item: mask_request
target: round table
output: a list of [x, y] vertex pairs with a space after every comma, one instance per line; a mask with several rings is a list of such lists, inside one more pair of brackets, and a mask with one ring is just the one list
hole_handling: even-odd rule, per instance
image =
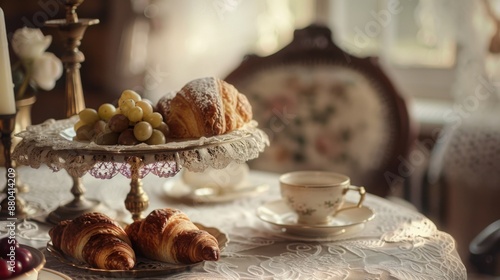
[[[251, 170], [246, 183], [258, 185], [266, 184], [269, 188], [264, 192], [226, 202], [210, 203], [187, 203], [171, 197], [165, 190], [165, 183], [174, 184], [182, 177], [164, 178], [150, 176], [144, 177], [145, 187], [150, 196], [150, 205], [145, 214], [156, 208], [171, 207], [181, 209], [195, 222], [218, 229], [228, 235], [229, 241], [219, 261], [201, 263], [184, 272], [166, 275], [170, 279], [454, 279], [467, 279], [466, 269], [457, 252], [454, 239], [448, 234], [439, 230], [430, 220], [421, 214], [385, 199], [368, 194], [364, 203], [376, 215], [357, 231], [317, 240], [292, 236], [261, 220], [256, 214], [259, 206], [280, 199], [279, 191], [278, 174]], [[38, 169], [23, 167], [18, 169], [20, 178], [31, 186], [30, 192], [22, 194], [26, 201], [43, 210], [35, 220], [43, 220], [44, 215], [71, 198], [71, 194], [65, 190], [61, 190], [61, 186], [68, 186], [71, 179], [65, 172], [54, 172], [43, 166]], [[127, 177], [119, 176], [105, 181], [86, 174], [83, 178], [89, 198], [101, 200], [103, 207], [102, 211], [115, 218], [127, 222], [131, 221], [123, 201], [128, 191]], [[103, 277], [61, 263], [44, 249], [48, 238], [49, 223], [36, 222], [36, 228], [32, 228], [18, 220], [18, 238], [22, 243], [41, 248], [47, 256], [46, 267], [66, 274], [75, 279], [102, 279]], [[348, 200], [356, 200], [354, 193]], [[0, 180], [1, 185], [5, 184], [5, 179]]]

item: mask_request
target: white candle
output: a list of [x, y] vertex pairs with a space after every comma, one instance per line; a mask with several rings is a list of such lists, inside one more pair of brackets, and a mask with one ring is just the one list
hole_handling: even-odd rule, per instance
[[5, 19], [4, 14], [2, 9], [0, 7], [0, 115], [11, 115], [16, 113], [15, 99], [14, 94], [14, 85], [12, 81], [12, 77], [10, 61], [9, 54], [9, 48], [5, 23]]

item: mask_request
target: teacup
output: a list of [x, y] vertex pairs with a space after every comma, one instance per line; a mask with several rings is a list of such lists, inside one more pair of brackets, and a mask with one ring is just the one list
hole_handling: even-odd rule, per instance
[[[364, 187], [352, 186], [349, 177], [345, 175], [337, 173], [324, 171], [297, 171], [284, 174], [279, 177], [281, 194], [285, 204], [295, 212], [298, 216], [298, 224], [316, 225], [327, 224], [335, 214], [341, 211], [362, 206], [366, 193]], [[357, 191], [360, 196], [358, 203], [355, 205], [347, 207], [343, 207], [346, 194], [349, 190]]]

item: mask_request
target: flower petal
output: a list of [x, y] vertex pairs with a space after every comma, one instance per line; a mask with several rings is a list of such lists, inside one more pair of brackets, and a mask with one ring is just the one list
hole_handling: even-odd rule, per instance
[[33, 66], [32, 79], [36, 82], [37, 86], [44, 90], [49, 90], [53, 89], [57, 80], [61, 77], [63, 70], [62, 62], [54, 54], [49, 52], [45, 52], [38, 58], [34, 61]]
[[51, 44], [52, 38], [50, 35], [44, 36], [40, 29], [24, 27], [23, 28], [17, 29], [14, 34], [12, 40], [12, 47], [17, 56], [23, 60], [27, 60], [34, 59], [40, 56], [49, 46]]

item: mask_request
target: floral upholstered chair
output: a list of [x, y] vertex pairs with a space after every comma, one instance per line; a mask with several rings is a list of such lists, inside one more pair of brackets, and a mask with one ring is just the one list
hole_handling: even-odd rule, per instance
[[269, 136], [271, 144], [258, 158], [248, 163], [254, 169], [281, 172], [310, 169], [335, 171], [349, 175], [353, 184], [365, 186], [369, 192], [384, 196], [388, 195], [395, 183], [401, 183], [409, 176], [402, 166], [415, 137], [404, 99], [400, 96], [374, 59], [369, 58], [361, 59], [345, 53], [332, 42], [330, 29], [315, 25], [295, 31], [293, 41], [281, 50], [267, 57], [247, 56], [238, 68], [225, 78], [248, 97], [259, 125]]

